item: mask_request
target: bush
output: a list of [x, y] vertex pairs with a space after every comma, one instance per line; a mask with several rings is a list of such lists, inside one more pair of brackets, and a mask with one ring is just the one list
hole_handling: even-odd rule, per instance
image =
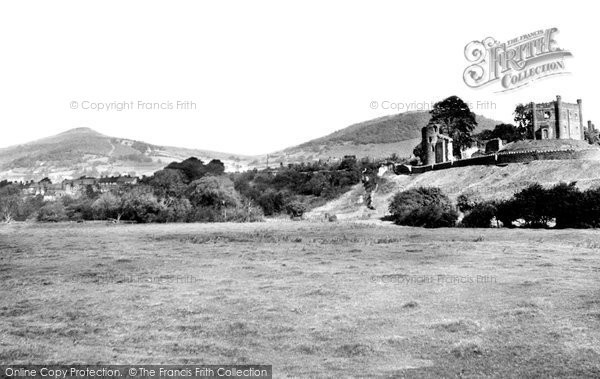
[[460, 211], [464, 213], [467, 213], [480, 203], [482, 202], [481, 198], [472, 191], [467, 191], [457, 197], [457, 206]]
[[225, 216], [225, 221], [230, 222], [258, 222], [263, 221], [263, 217], [264, 215], [261, 208], [253, 205], [250, 201], [245, 201], [242, 206], [231, 209], [227, 209]]
[[504, 227], [508, 227], [510, 228], [514, 227], [513, 222], [520, 218], [519, 214], [519, 209], [515, 205], [514, 199], [505, 200], [497, 201], [494, 204], [496, 208], [496, 218], [502, 223]]
[[157, 222], [184, 222], [188, 221], [192, 208], [191, 204], [188, 199], [184, 198], [168, 198], [164, 200], [164, 207], [162, 207], [157, 216]]
[[393, 198], [389, 206], [389, 210], [395, 223], [399, 225], [418, 226], [434, 228], [437, 227], [447, 227], [454, 226], [458, 217], [458, 213], [447, 196], [443, 194], [439, 188], [431, 188], [421, 187], [397, 193]]
[[555, 205], [549, 195], [549, 191], [545, 190], [540, 184], [536, 183], [531, 185], [514, 195], [512, 205], [515, 209], [514, 212], [518, 217], [523, 219], [528, 227], [547, 227], [549, 221], [553, 218], [552, 209]]
[[470, 211], [466, 214], [461, 223], [462, 226], [474, 228], [486, 228], [490, 227], [491, 221], [495, 217], [497, 210], [496, 206], [488, 201], [483, 203], [478, 203], [471, 207]]
[[303, 217], [304, 213], [305, 213], [306, 209], [305, 205], [300, 202], [296, 201], [292, 201], [286, 206], [286, 210], [288, 214], [292, 218], [299, 218]]
[[584, 204], [584, 195], [575, 185], [575, 181], [569, 184], [559, 183], [547, 191], [547, 201], [549, 201], [550, 212], [550, 216], [556, 219], [556, 228], [569, 228], [582, 227], [586, 222], [592, 220], [586, 220], [585, 214], [585, 210], [590, 208]]
[[47, 203], [38, 210], [37, 220], [43, 222], [55, 222], [66, 221], [68, 218], [66, 213], [65, 208], [61, 202], [57, 201], [58, 202], [51, 202]]

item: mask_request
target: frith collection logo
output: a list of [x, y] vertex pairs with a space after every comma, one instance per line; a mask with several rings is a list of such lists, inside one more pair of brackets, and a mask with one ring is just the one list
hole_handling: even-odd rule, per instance
[[498, 82], [501, 88], [495, 92], [503, 92], [517, 89], [527, 85], [541, 78], [568, 73], [565, 68], [564, 58], [573, 56], [569, 51], [559, 48], [554, 38], [558, 31], [557, 27], [544, 30], [540, 30], [515, 38], [504, 43], [497, 41], [491, 37], [486, 38], [481, 41], [473, 41], [466, 45], [464, 52], [466, 59], [472, 64], [465, 69], [463, 76], [464, 81], [469, 87], [478, 88]]

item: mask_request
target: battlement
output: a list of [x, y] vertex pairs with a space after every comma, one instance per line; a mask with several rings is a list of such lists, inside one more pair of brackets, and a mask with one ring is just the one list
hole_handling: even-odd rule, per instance
[[579, 98], [576, 103], [571, 103], [563, 102], [561, 96], [557, 96], [555, 101], [540, 103], [530, 103], [529, 108], [531, 112], [532, 118], [533, 137], [540, 140], [549, 139], [567, 139], [584, 140], [584, 128], [582, 112], [582, 102]]

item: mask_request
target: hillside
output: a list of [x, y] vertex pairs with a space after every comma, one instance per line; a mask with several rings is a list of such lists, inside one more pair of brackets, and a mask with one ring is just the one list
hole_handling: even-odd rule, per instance
[[[267, 161], [267, 155], [255, 156], [244, 156], [219, 152], [154, 145], [139, 141], [107, 136], [88, 128], [76, 128], [56, 135], [21, 145], [0, 149], [0, 180], [5, 179], [15, 181], [39, 180], [47, 176], [53, 181], [85, 175], [91, 176], [129, 174], [138, 176], [151, 174], [173, 161], [179, 161], [194, 156], [205, 161], [220, 159], [225, 165], [227, 171], [242, 171], [256, 167], [265, 168]], [[420, 141], [420, 130], [429, 120], [429, 112], [409, 112], [379, 118], [352, 125], [328, 135], [278, 152], [268, 154], [269, 164], [273, 168], [281, 164], [306, 162], [318, 160], [339, 159], [346, 155], [354, 155], [358, 157], [383, 158], [396, 154], [401, 157], [409, 157], [414, 148]], [[478, 126], [475, 132], [492, 128], [500, 122], [477, 115]]]
[[106, 136], [88, 128], [76, 128], [56, 135], [21, 145], [0, 149], [0, 178], [11, 180], [38, 180], [49, 176], [53, 181], [71, 177], [128, 174], [140, 176], [151, 174], [173, 161], [179, 161], [194, 156], [205, 161], [216, 159], [222, 160], [229, 171], [247, 170], [250, 157], [238, 156], [218, 152], [154, 145], [139, 141]]
[[[429, 122], [430, 114], [426, 111], [415, 111], [382, 117], [352, 125], [323, 137], [315, 139], [270, 155], [273, 162], [288, 162], [307, 161], [347, 155], [355, 155], [359, 157], [385, 158], [394, 153], [401, 157], [407, 157], [411, 155], [414, 148], [420, 141], [421, 128]], [[476, 115], [478, 126], [473, 133], [478, 133], [484, 130], [493, 128], [503, 122]]]
[[458, 195], [467, 191], [472, 191], [486, 200], [508, 198], [525, 187], [536, 182], [548, 187], [561, 182], [568, 182], [576, 181], [579, 188], [583, 189], [600, 186], [600, 162], [580, 160], [558, 160], [554, 161], [536, 161], [526, 164], [510, 164], [504, 167], [492, 166], [470, 166], [430, 172], [418, 175], [396, 175], [386, 172], [383, 182], [378, 188], [373, 198], [374, 205], [377, 210], [369, 211], [361, 201], [365, 193], [361, 184], [354, 186], [352, 190], [335, 200], [322, 207], [315, 209], [308, 214], [308, 218], [320, 218], [326, 213], [335, 214], [341, 219], [376, 219], [384, 216], [387, 212], [388, 205], [393, 195], [399, 191], [424, 186], [439, 187], [454, 201]]

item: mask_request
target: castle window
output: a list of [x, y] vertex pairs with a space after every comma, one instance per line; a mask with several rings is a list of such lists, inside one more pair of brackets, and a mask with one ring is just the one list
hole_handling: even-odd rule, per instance
[[545, 119], [549, 119], [551, 116], [551, 115], [550, 111], [545, 111], [544, 113], [544, 117]]

